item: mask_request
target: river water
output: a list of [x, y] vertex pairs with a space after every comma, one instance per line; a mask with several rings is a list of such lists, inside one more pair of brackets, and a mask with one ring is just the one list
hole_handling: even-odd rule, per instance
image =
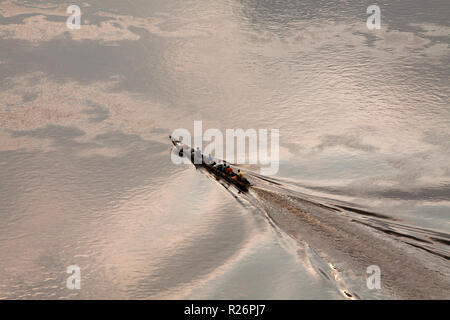
[[[382, 216], [381, 225], [428, 244], [417, 249], [421, 260], [428, 260], [426, 254], [437, 253], [437, 270], [448, 278], [450, 249], [450, 58], [450, 5], [448, 1], [378, 1], [381, 11], [381, 30], [369, 30], [366, 25], [368, 1], [328, 1], [202, 0], [184, 1], [105, 0], [77, 2], [82, 11], [80, 30], [67, 29], [67, 4], [60, 1], [0, 1], [0, 298], [147, 299], [163, 298], [240, 299], [346, 299], [348, 287], [361, 298], [396, 298], [390, 292], [364, 289], [365, 278], [343, 285], [323, 256], [345, 258], [330, 251], [328, 241], [317, 241], [313, 232], [277, 216], [284, 202], [273, 196], [265, 196], [266, 203], [255, 193], [247, 196], [228, 189], [192, 165], [174, 165], [170, 159], [171, 146], [168, 136], [177, 127], [193, 131], [194, 120], [201, 120], [204, 128], [280, 129], [280, 168], [273, 180], [284, 185], [284, 191], [329, 205], [361, 210]], [[72, 291], [66, 287], [67, 267], [75, 264], [81, 271], [81, 289]], [[443, 285], [437, 297], [450, 297], [447, 286]], [[363, 264], [378, 264], [368, 252]], [[250, 172], [258, 172], [258, 167], [242, 166]], [[414, 288], [415, 274], [411, 273], [409, 285]]]

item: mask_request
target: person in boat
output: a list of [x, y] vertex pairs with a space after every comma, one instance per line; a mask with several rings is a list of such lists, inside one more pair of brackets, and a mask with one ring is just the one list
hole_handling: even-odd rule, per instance
[[238, 169], [238, 171], [239, 181], [240, 181], [246, 184], [250, 184], [250, 183], [246, 178], [241, 170]]
[[228, 165], [225, 171], [225, 173], [229, 175], [233, 175], [233, 169], [229, 166]]
[[195, 164], [202, 164], [203, 162], [203, 156], [198, 146], [194, 153], [194, 160]]
[[174, 145], [174, 152], [176, 152], [181, 158], [183, 155], [183, 151], [182, 147], [180, 143], [178, 143]]
[[188, 147], [183, 141], [183, 137], [181, 135], [179, 138], [179, 143], [180, 143], [183, 150], [184, 152], [184, 150], [189, 148]]
[[220, 161], [219, 159], [218, 163], [217, 163], [213, 166], [217, 169], [221, 169], [223, 165]]
[[210, 166], [214, 166], [216, 163], [214, 160], [214, 159], [210, 153], [207, 160], [207, 164], [212, 165]]

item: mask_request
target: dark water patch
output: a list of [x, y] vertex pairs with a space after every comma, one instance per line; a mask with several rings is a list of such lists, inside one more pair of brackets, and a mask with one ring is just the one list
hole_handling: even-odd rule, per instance
[[378, 150], [378, 148], [372, 145], [366, 144], [362, 142], [362, 137], [354, 135], [350, 135], [326, 135], [322, 137], [322, 141], [317, 147], [317, 149], [321, 150], [332, 147], [339, 146], [343, 146], [351, 149], [364, 151], [367, 152], [374, 152]]
[[391, 220], [395, 220], [393, 221], [397, 220], [393, 218], [386, 215], [381, 214], [367, 211], [365, 210], [349, 207], [340, 205], [336, 205], [337, 207], [353, 212], [367, 216], [375, 217], [380, 218]]
[[270, 183], [275, 185], [282, 186], [283, 184], [277, 182], [272, 179], [265, 177], [261, 175], [255, 173], [251, 173], [251, 175], [259, 179]]
[[35, 99], [39, 97], [39, 93], [33, 92], [27, 92], [22, 95], [22, 100], [24, 103], [29, 102], [31, 102], [35, 100]]
[[432, 244], [433, 242], [430, 241], [425, 239], [420, 238], [410, 235], [398, 232], [393, 230], [380, 227], [369, 223], [365, 223], [360, 221], [354, 220], [352, 220], [352, 221], [360, 223], [380, 231], [393, 236], [407, 238], [415, 240], [419, 242]]
[[319, 202], [314, 201], [303, 198], [296, 198], [304, 202], [308, 203], [312, 205], [313, 205], [329, 210], [336, 212], [343, 212], [337, 208], [332, 207], [321, 203]]
[[380, 190], [366, 190], [350, 188], [344, 186], [339, 188], [335, 187], [317, 186], [308, 186], [309, 189], [328, 193], [328, 194], [363, 197], [380, 198], [407, 200], [417, 200], [440, 201], [450, 200], [450, 184], [444, 184], [437, 187], [429, 187], [417, 188], [408, 190], [395, 188]]
[[437, 252], [434, 250], [421, 246], [420, 245], [407, 242], [405, 243], [408, 243], [410, 245], [428, 252], [432, 254], [440, 257], [445, 259], [446, 260], [450, 260], [450, 256], [442, 253]]
[[46, 126], [32, 130], [24, 130], [18, 131], [10, 130], [8, 131], [12, 137], [29, 137], [41, 139], [52, 139], [56, 145], [67, 146], [71, 144], [80, 144], [73, 139], [86, 135], [84, 131], [78, 128], [74, 127], [68, 127], [57, 125], [50, 124]]
[[90, 101], [87, 102], [88, 106], [89, 105], [90, 109], [85, 110], [84, 113], [85, 113], [93, 116], [88, 120], [91, 122], [97, 123], [106, 120], [109, 116], [110, 115], [109, 108], [100, 105], [100, 104]]
[[[167, 45], [163, 40], [151, 37], [149, 33], [140, 30], [141, 39], [136, 41], [127, 40], [117, 41], [120, 45], [111, 46], [101, 41], [90, 40], [74, 41], [70, 39], [55, 39], [34, 45], [22, 40], [0, 39], [0, 61], [5, 61], [0, 66], [0, 72], [5, 79], [29, 74], [33, 72], [42, 72], [55, 81], [64, 82], [76, 81], [88, 85], [100, 81], [110, 81], [112, 77], [120, 79], [112, 90], [138, 93], [154, 97], [158, 101], [173, 100], [177, 91], [174, 86], [176, 81], [169, 79], [171, 73], [166, 68], [164, 53], [164, 49]], [[157, 46], [159, 50], [152, 50], [153, 46]]]
[[422, 234], [428, 237], [433, 236], [441, 238], [450, 239], [450, 234], [442, 232], [415, 226], [412, 225], [400, 224], [392, 222], [384, 223], [383, 221], [379, 220], [378, 219], [377, 223], [389, 227], [394, 227], [398, 229], [407, 230], [407, 231]]
[[409, 190], [393, 189], [374, 192], [373, 191], [373, 195], [386, 198], [392, 198], [408, 200], [430, 200], [437, 201], [450, 200], [450, 184], [444, 184], [437, 187], [426, 187]]
[[327, 280], [331, 280], [327, 273], [319, 267], [317, 269]]
[[[46, 20], [50, 21], [51, 22], [59, 22], [63, 24], [65, 24], [68, 18], [69, 14], [66, 15], [68, 16], [54, 15], [45, 15]], [[40, 15], [39, 13], [38, 15]]]
[[35, 14], [21, 14], [19, 15], [18, 15], [10, 17], [5, 17], [1, 15], [0, 16], [0, 25], [19, 24], [23, 23], [23, 20], [30, 17], [37, 15]]
[[332, 206], [327, 205], [320, 203], [318, 203], [316, 204], [323, 208], [330, 210], [332, 210], [338, 212], [343, 212], [340, 209], [332, 207]]
[[450, 240], [439, 238], [435, 237], [431, 237], [431, 239], [440, 243], [444, 244], [448, 246], [450, 246]]

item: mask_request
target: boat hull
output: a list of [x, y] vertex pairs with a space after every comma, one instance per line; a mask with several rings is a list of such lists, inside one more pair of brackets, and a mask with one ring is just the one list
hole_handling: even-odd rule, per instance
[[[203, 163], [199, 164], [195, 164], [193, 156], [191, 156], [190, 147], [186, 146], [187, 151], [183, 147], [183, 155], [189, 158], [194, 166], [198, 168], [203, 168], [212, 174], [217, 178], [224, 180], [233, 185], [237, 188], [242, 191], [248, 191], [251, 184], [246, 178], [245, 181], [234, 180], [232, 176], [225, 173], [221, 171], [221, 170], [203, 162]], [[181, 142], [176, 140], [169, 136], [170, 139], [174, 146], [181, 146]]]

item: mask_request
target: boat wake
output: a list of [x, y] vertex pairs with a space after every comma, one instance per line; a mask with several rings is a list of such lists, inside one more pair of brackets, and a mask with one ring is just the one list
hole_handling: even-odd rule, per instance
[[[449, 280], [450, 270], [450, 235], [432, 230], [411, 226], [386, 215], [365, 210], [341, 201], [313, 196], [297, 191], [289, 185], [277, 180], [252, 174], [252, 181], [255, 185], [251, 190], [251, 195], [254, 199], [254, 204], [262, 210], [277, 226], [296, 240], [304, 242], [314, 250], [319, 258], [328, 265], [328, 271], [318, 268], [319, 273], [336, 281], [340, 291], [350, 298], [417, 299], [448, 299], [450, 295], [450, 284]], [[368, 289], [367, 283], [369, 266], [377, 266], [381, 272], [381, 290]]]
[[[315, 196], [302, 191], [293, 183], [280, 179], [264, 177], [246, 169], [246, 173], [251, 185], [248, 192], [244, 192], [227, 181], [218, 177], [205, 168], [197, 168], [229, 191], [237, 201], [249, 203], [265, 215], [272, 226], [309, 248], [308, 262], [320, 276], [333, 283], [343, 296], [350, 299], [450, 299], [450, 235], [448, 234], [409, 225], [388, 215], [370, 211], [350, 203], [328, 198]], [[379, 268], [381, 275], [380, 279], [381, 289], [370, 288], [368, 281], [373, 267]]]

